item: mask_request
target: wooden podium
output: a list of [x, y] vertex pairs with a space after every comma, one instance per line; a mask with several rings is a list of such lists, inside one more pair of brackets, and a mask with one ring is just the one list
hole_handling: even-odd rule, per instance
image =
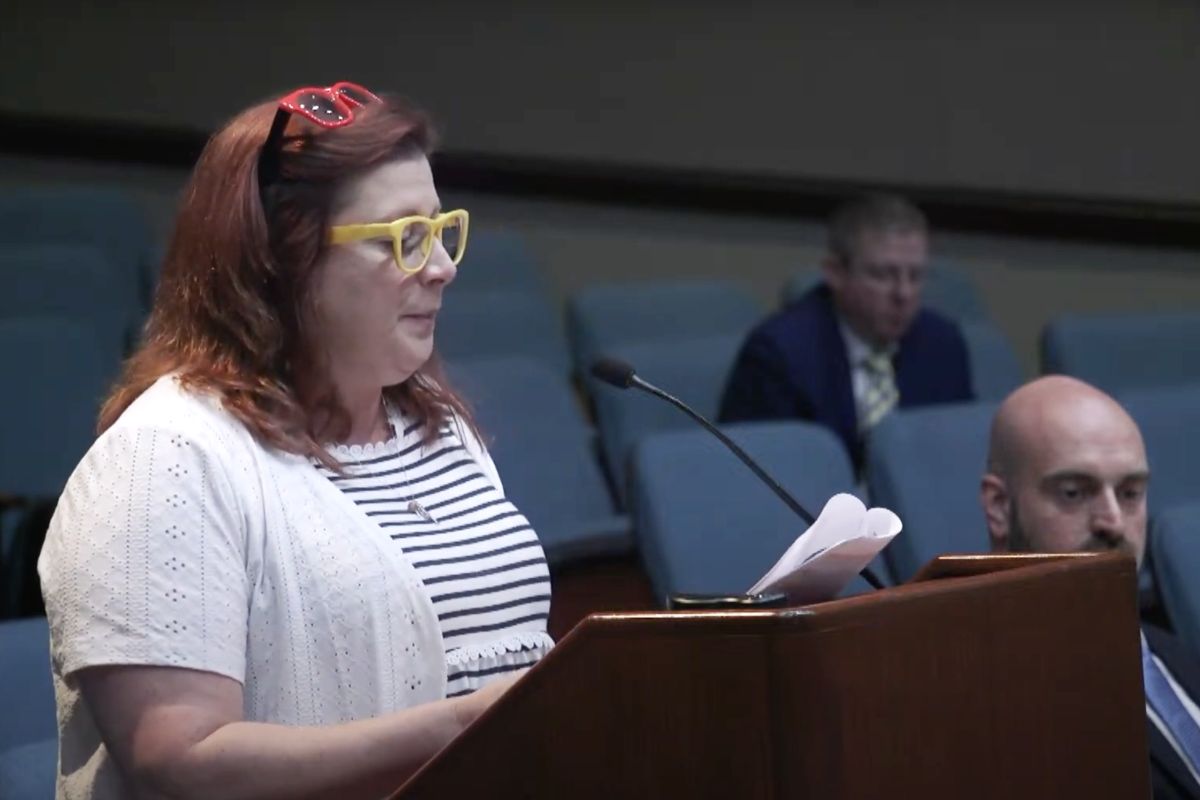
[[393, 797], [408, 798], [869, 798], [1123, 798], [1149, 798], [1150, 788], [1136, 605], [1136, 572], [1133, 560], [1110, 553], [1066, 556], [944, 556], [932, 562], [908, 585], [852, 598], [779, 611], [591, 615], [475, 723], [406, 783]]

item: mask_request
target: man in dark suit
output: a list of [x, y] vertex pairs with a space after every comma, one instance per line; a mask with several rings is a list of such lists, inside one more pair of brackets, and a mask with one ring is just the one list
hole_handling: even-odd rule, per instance
[[[1116, 550], [1128, 553], [1140, 564], [1145, 548], [1147, 526], [1146, 493], [1149, 474], [1143, 441], [1137, 425], [1115, 400], [1092, 386], [1065, 376], [1050, 376], [1033, 381], [1012, 393], [1000, 407], [992, 425], [987, 471], [981, 482], [981, 499], [994, 551], [1066, 552]], [[1194, 698], [1200, 698], [1200, 659], [1165, 630], [1143, 625], [1142, 653], [1154, 798], [1200, 798], [1200, 712]]]
[[793, 418], [813, 420], [828, 426], [842, 439], [856, 464], [861, 465], [863, 438], [892, 408], [971, 400], [972, 396], [966, 347], [959, 328], [948, 319], [920, 307], [922, 286], [928, 263], [928, 225], [922, 212], [903, 198], [872, 194], [849, 203], [836, 211], [829, 228], [829, 253], [823, 264], [824, 283], [757, 326], [744, 343], [724, 390], [719, 417], [722, 422]]

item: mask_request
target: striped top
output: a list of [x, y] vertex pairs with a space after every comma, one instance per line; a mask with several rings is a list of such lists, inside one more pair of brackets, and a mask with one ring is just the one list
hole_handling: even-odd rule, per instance
[[505, 496], [498, 480], [469, 452], [452, 424], [443, 425], [436, 443], [422, 447], [420, 424], [409, 424], [393, 411], [393, 428], [403, 432], [379, 444], [329, 447], [329, 451], [344, 467], [342, 476], [317, 463], [317, 469], [354, 501], [407, 555], [431, 597], [443, 636], [447, 669], [447, 697], [469, 693], [495, 677], [524, 668], [536, 662], [553, 644], [546, 630], [551, 596], [549, 573], [540, 542], [527, 520]]

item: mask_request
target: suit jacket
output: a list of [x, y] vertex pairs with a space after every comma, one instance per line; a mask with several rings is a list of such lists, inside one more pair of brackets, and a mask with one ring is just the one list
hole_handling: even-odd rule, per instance
[[[719, 418], [723, 422], [776, 419], [800, 419], [816, 421], [829, 427], [843, 440], [856, 466], [862, 463], [850, 364], [829, 288], [822, 284], [757, 326], [743, 344], [723, 394]], [[900, 341], [894, 363], [900, 408], [973, 400], [966, 345], [957, 325], [937, 313], [922, 309]]]
[[[1191, 775], [1186, 765], [1157, 727], [1147, 718], [1152, 785], [1154, 800], [1200, 800], [1200, 786]], [[1200, 701], [1200, 659], [1194, 654], [1176, 637], [1159, 628], [1144, 624], [1143, 628], [1150, 649], [1168, 669], [1177, 683], [1195, 701]]]

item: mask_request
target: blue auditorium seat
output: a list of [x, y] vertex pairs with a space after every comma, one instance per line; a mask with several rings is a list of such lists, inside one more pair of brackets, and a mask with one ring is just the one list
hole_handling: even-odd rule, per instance
[[894, 410], [872, 432], [867, 448], [867, 480], [873, 504], [889, 508], [900, 516], [905, 529], [883, 553], [897, 582], [909, 580], [928, 560], [944, 553], [986, 552], [990, 546], [979, 498], [980, 481], [985, 471], [990, 427], [998, 403], [972, 403]]
[[540, 360], [556, 372], [565, 376], [571, 371], [566, 341], [558, 313], [548, 300], [540, 294], [516, 290], [503, 290], [472, 292], [455, 292], [452, 287], [447, 293], [437, 321], [434, 346], [451, 365], [454, 361], [496, 357], [519, 356]]
[[724, 280], [695, 280], [691, 281], [651, 281], [590, 286], [577, 292], [568, 302], [567, 321], [575, 369], [585, 376], [591, 364], [598, 356], [616, 352], [631, 344], [653, 341], [680, 341], [722, 334], [745, 335], [762, 316], [762, 308], [741, 283]]
[[[694, 339], [642, 342], [615, 348], [609, 353], [634, 366], [641, 377], [679, 398], [709, 420], [715, 421], [723, 388], [743, 338], [741, 334], [730, 333]], [[627, 498], [627, 463], [633, 447], [649, 434], [666, 430], [692, 427], [696, 424], [678, 409], [663, 401], [635, 390], [622, 390], [606, 385], [596, 385], [593, 395], [603, 454], [620, 501], [624, 504]]]
[[0, 753], [0, 798], [7, 800], [50, 800], [54, 797], [57, 766], [57, 719], [49, 650], [49, 633], [46, 619], [41, 617], [0, 622]]
[[0, 710], [0, 752], [57, 736], [57, 720], [49, 650], [49, 632], [45, 617], [0, 621]]
[[1042, 372], [1075, 376], [1111, 393], [1132, 389], [1200, 381], [1200, 312], [1181, 312], [1167, 312], [1061, 316], [1051, 321], [1043, 331], [1041, 342]]
[[1002, 400], [1025, 381], [1023, 371], [1009, 341], [993, 324], [984, 321], [960, 322], [969, 357], [972, 386], [976, 399], [984, 401]]
[[96, 335], [87, 323], [53, 316], [0, 318], [0, 374], [13, 390], [0, 393], [0, 440], [4, 445], [6, 456], [0, 463], [0, 493], [38, 499], [57, 498], [75, 466], [93, 442], [98, 409], [107, 391], [111, 369], [96, 341]]
[[478, 292], [515, 291], [549, 297], [546, 283], [537, 261], [520, 233], [509, 229], [478, 228], [471, 226], [466, 252], [453, 284], [453, 293]]
[[58, 744], [56, 738], [49, 738], [17, 746], [9, 750], [0, 750], [0, 797], [4, 800], [53, 800], [55, 796], [58, 761]]
[[35, 315], [59, 316], [89, 323], [93, 329], [97, 345], [110, 361], [114, 378], [120, 360], [136, 341], [143, 312], [139, 298], [116, 278], [115, 269], [105, 252], [93, 245], [26, 244], [8, 245], [0, 243], [0, 284], [5, 288], [0, 294], [0, 318]]
[[[656, 597], [661, 600], [677, 592], [731, 594], [744, 593], [771, 567], [807, 526], [711, 435], [700, 429], [661, 432], [645, 438], [633, 451], [632, 508], [643, 561]], [[839, 440], [824, 427], [795, 421], [728, 425], [721, 428], [814, 515], [819, 514], [826, 501], [837, 492], [854, 492], [853, 470]]]
[[43, 515], [45, 507], [60, 494], [71, 472], [93, 442], [97, 413], [113, 374], [112, 353], [103, 353], [88, 322], [54, 317], [0, 318], [0, 373], [9, 391], [0, 392], [0, 436], [5, 456], [0, 461], [0, 495], [21, 501], [0, 510], [0, 616], [13, 613], [21, 598], [32, 595], [26, 583], [34, 578], [28, 572], [41, 541], [36, 523]]
[[114, 185], [48, 185], [6, 186], [0, 193], [0, 244], [76, 244], [97, 246], [106, 254], [125, 297], [137, 297], [146, 309], [158, 267], [152, 256], [152, 241], [145, 215], [128, 193]]
[[1158, 591], [1174, 630], [1194, 652], [1200, 653], [1200, 581], [1196, 580], [1200, 572], [1200, 500], [1171, 506], [1157, 513], [1150, 530], [1148, 548], [1153, 565]]
[[1115, 396], [1139, 425], [1144, 439], [1152, 477], [1147, 498], [1150, 513], [1154, 514], [1160, 509], [1200, 499], [1200, 486], [1195, 473], [1196, 454], [1200, 451], [1200, 383], [1121, 391]]
[[523, 511], [536, 529], [552, 565], [593, 556], [629, 553], [633, 543], [628, 518], [616, 511], [597, 459], [595, 436], [583, 419], [566, 375], [532, 358], [511, 357], [465, 361], [451, 365], [450, 378], [473, 406], [487, 446], [496, 463], [508, 497]]

